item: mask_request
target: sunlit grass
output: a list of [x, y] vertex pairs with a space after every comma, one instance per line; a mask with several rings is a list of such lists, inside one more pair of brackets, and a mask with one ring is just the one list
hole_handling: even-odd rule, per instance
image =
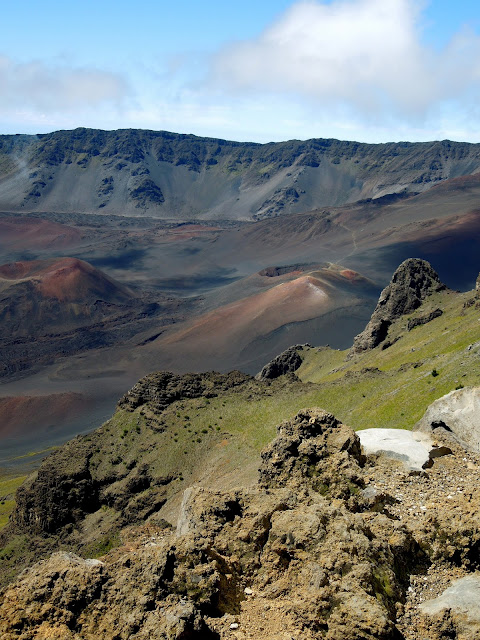
[[15, 506], [14, 496], [17, 489], [23, 482], [26, 477], [25, 475], [19, 476], [14, 476], [0, 475], [0, 530], [5, 527]]

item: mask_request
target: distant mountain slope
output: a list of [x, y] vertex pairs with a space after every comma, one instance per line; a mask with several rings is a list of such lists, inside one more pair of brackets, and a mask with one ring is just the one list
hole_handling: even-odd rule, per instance
[[309, 210], [321, 206], [337, 206], [363, 199], [423, 191], [444, 180], [474, 173], [480, 169], [480, 145], [450, 142], [367, 144], [326, 139], [261, 144], [236, 142], [171, 133], [142, 130], [101, 131], [82, 129], [31, 136], [0, 136], [0, 211], [102, 212], [129, 215], [148, 215], [164, 219], [256, 219]]
[[47, 260], [22, 261], [0, 265], [0, 323], [2, 327], [0, 346], [2, 356], [0, 364], [0, 378], [49, 363], [55, 359], [93, 348], [121, 342], [142, 329], [144, 324], [157, 314], [168, 313], [173, 316], [176, 302], [160, 295], [144, 297], [121, 284], [87, 262], [74, 258], [60, 258]]
[[120, 305], [130, 302], [134, 297], [132, 292], [86, 262], [73, 258], [58, 259], [17, 262], [0, 266], [0, 318], [5, 332], [11, 337], [21, 335], [30, 336], [32, 331], [51, 330], [62, 331], [87, 324], [105, 317], [105, 305]]

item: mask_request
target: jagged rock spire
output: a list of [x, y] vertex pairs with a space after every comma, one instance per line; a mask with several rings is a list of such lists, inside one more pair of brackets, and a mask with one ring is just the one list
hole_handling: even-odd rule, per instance
[[423, 300], [433, 292], [446, 289], [436, 272], [427, 261], [410, 257], [400, 265], [393, 275], [390, 283], [382, 292], [369, 322], [363, 332], [356, 336], [349, 354], [350, 357], [363, 351], [376, 347], [386, 339], [389, 328], [393, 321], [402, 315], [410, 313], [420, 306]]

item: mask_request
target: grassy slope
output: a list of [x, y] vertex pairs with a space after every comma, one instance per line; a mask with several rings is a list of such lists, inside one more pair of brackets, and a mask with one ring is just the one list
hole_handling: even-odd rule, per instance
[[[429, 297], [423, 307], [410, 316], [422, 316], [439, 306], [445, 312], [442, 316], [409, 332], [405, 329], [409, 318], [403, 317], [391, 327], [390, 338], [402, 337], [385, 351], [378, 348], [347, 361], [347, 353], [327, 348], [306, 348], [303, 352], [304, 362], [297, 372], [301, 382], [280, 378], [269, 384], [252, 380], [213, 398], [182, 399], [172, 404], [160, 415], [155, 415], [146, 404], [131, 413], [119, 408], [112, 418], [99, 429], [68, 444], [67, 460], [75, 460], [75, 446], [80, 451], [87, 446], [91, 453], [91, 473], [99, 479], [123, 475], [138, 465], [146, 464], [154, 478], [170, 477], [166, 505], [153, 517], [175, 522], [184, 488], [195, 484], [218, 490], [256, 482], [261, 449], [275, 436], [277, 425], [303, 408], [315, 406], [324, 408], [355, 429], [374, 427], [412, 428], [431, 402], [461, 385], [480, 385], [480, 310], [473, 304], [464, 308], [464, 303], [473, 297], [473, 293], [459, 294], [445, 292]], [[96, 512], [88, 515], [75, 533], [55, 539], [31, 538], [24, 534], [8, 536], [0, 553], [6, 580], [38, 557], [54, 548], [70, 548], [87, 557], [99, 556], [121, 542], [122, 512], [104, 505]], [[2, 491], [4, 478], [0, 478], [0, 494], [6, 497], [1, 525], [13, 507], [12, 492], [22, 479], [10, 479]], [[112, 486], [113, 491], [122, 491], [122, 480]], [[439, 375], [431, 375], [435, 368]]]
[[[161, 422], [161, 434], [143, 426], [144, 412], [149, 417], [147, 406], [130, 413], [118, 410], [106, 427], [112, 435], [107, 448], [106, 439], [97, 454], [99, 465], [109, 464], [104, 455], [107, 449], [112, 460], [118, 455], [122, 460], [141, 455], [146, 461], [150, 456], [157, 472], [164, 475], [175, 473], [187, 481], [198, 481], [202, 475], [213, 477], [215, 468], [226, 474], [234, 472], [253, 459], [258, 459], [259, 452], [275, 435], [277, 425], [304, 407], [318, 406], [330, 411], [355, 429], [374, 427], [412, 428], [431, 402], [458, 387], [480, 384], [480, 311], [473, 305], [464, 309], [464, 302], [472, 297], [472, 293], [460, 294], [445, 292], [432, 295], [422, 307], [409, 317], [421, 316], [438, 307], [444, 311], [444, 315], [410, 331], [406, 330], [408, 317], [403, 317], [391, 327], [390, 338], [402, 337], [389, 348], [383, 351], [380, 347], [349, 360], [345, 359], [348, 353], [327, 348], [308, 348], [303, 351], [304, 363], [297, 373], [302, 382], [288, 382], [284, 377], [266, 386], [253, 382], [208, 400], [204, 398], [174, 402], [160, 417], [150, 416], [152, 423]], [[136, 434], [141, 424], [142, 438]], [[148, 454], [149, 447], [154, 447], [154, 453]], [[431, 374], [436, 368], [437, 376]]]
[[[323, 384], [316, 395], [319, 404], [356, 429], [374, 427], [397, 428], [410, 428], [419, 420], [430, 403], [461, 385], [468, 386], [480, 384], [480, 363], [479, 359], [480, 341], [480, 312], [474, 305], [463, 309], [464, 302], [472, 298], [472, 293], [461, 294], [442, 292], [429, 297], [421, 309], [407, 317], [400, 318], [391, 329], [389, 338], [402, 337], [386, 351], [378, 347], [351, 360], [345, 361], [346, 352], [336, 352], [336, 358], [330, 353], [312, 349], [305, 353], [304, 363], [297, 373], [302, 380]], [[408, 318], [425, 315], [437, 307], [444, 311], [444, 315], [410, 331], [406, 329]], [[434, 369], [439, 373], [436, 377], [431, 374]], [[379, 371], [362, 371], [366, 369], [378, 369]]]
[[15, 503], [14, 497], [16, 489], [23, 483], [27, 476], [23, 475], [19, 476], [7, 474], [0, 474], [0, 530], [7, 524], [10, 513], [14, 510]]

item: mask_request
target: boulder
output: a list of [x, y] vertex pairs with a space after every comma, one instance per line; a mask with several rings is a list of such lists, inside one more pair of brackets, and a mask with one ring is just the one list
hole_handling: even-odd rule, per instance
[[256, 379], [261, 380], [268, 380], [277, 378], [288, 373], [294, 374], [294, 372], [302, 365], [302, 359], [299, 353], [303, 348], [304, 345], [295, 345], [290, 347], [264, 366], [261, 371], [257, 374]]
[[280, 424], [277, 436], [261, 454], [262, 460], [259, 479], [260, 485], [267, 488], [297, 485], [301, 487], [309, 486], [325, 495], [346, 498], [355, 487], [364, 486], [359, 476], [363, 460], [359, 438], [352, 429], [339, 421], [331, 414], [320, 409], [313, 408], [300, 411], [295, 417]]
[[414, 427], [414, 431], [427, 433], [440, 434], [444, 437], [451, 438], [465, 448], [480, 453], [480, 387], [470, 387], [462, 389], [455, 390], [433, 402], [427, 409], [423, 417]]
[[409, 319], [407, 325], [407, 330], [410, 331], [420, 325], [426, 324], [439, 317], [443, 316], [443, 309], [438, 308], [423, 316]]
[[425, 617], [424, 626], [431, 629], [432, 634], [429, 634], [428, 638], [447, 637], [454, 637], [460, 640], [472, 640], [480, 637], [480, 573], [476, 573], [455, 581], [437, 598], [423, 602], [419, 607]]
[[382, 455], [395, 460], [401, 461], [407, 469], [417, 471], [427, 468], [432, 465], [432, 459], [451, 452], [447, 447], [439, 447], [435, 445], [432, 438], [428, 434], [401, 429], [391, 429], [374, 428], [357, 431], [357, 435], [360, 440], [364, 454], [369, 455], [375, 454]]

